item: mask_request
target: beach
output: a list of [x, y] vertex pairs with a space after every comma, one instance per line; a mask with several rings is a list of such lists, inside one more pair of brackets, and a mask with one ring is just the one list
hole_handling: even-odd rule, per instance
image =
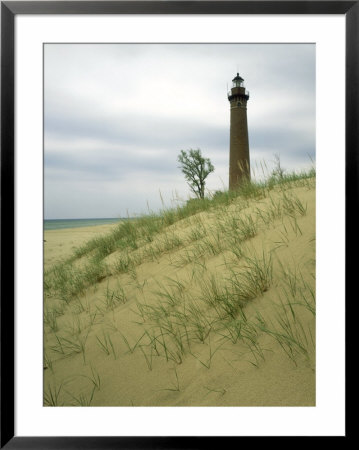
[[177, 220], [166, 216], [161, 222], [148, 220], [138, 225], [127, 224], [122, 230], [117, 224], [44, 231], [44, 256], [45, 281], [44, 296], [44, 405], [52, 406], [315, 406], [315, 179], [260, 193], [246, 199], [235, 199]]
[[96, 236], [110, 232], [116, 224], [112, 224], [108, 225], [101, 225], [85, 227], [67, 228], [63, 229], [49, 230], [44, 230], [44, 266], [45, 270], [55, 264], [71, 256], [71, 255], [75, 249]]

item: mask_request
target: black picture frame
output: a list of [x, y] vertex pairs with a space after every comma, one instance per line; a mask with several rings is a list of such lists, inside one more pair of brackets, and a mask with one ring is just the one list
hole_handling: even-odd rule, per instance
[[[14, 436], [15, 413], [14, 404], [14, 247], [14, 116], [14, 26], [15, 16], [19, 14], [324, 14], [338, 14], [345, 15], [346, 25], [346, 178], [346, 296], [351, 292], [356, 292], [354, 285], [355, 278], [350, 273], [350, 262], [358, 247], [357, 229], [356, 222], [350, 214], [358, 204], [358, 191], [359, 115], [359, 1], [233, 1], [54, 1], [1, 1], [1, 186], [1, 237], [1, 435], [0, 448], [12, 449], [119, 449], [202, 448], [210, 446], [229, 448], [239, 444], [238, 437], [107, 437], [36, 437]], [[349, 431], [347, 421], [346, 438]]]

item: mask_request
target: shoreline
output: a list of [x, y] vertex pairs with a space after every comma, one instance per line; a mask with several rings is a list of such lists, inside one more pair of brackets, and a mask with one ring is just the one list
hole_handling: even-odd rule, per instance
[[43, 223], [43, 227], [44, 231], [52, 231], [65, 229], [84, 228], [96, 226], [109, 225], [116, 225], [127, 219], [121, 218], [103, 218], [99, 219], [95, 218], [93, 219], [44, 219]]
[[64, 228], [52, 230], [44, 230], [43, 234], [44, 244], [44, 268], [47, 269], [60, 261], [69, 257], [73, 254], [74, 250], [98, 235], [106, 234], [111, 231], [114, 227], [118, 226], [118, 222], [113, 224], [95, 225], [84, 227]]

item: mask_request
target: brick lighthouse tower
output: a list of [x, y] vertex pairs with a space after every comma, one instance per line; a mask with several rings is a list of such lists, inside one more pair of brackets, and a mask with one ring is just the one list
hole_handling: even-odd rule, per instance
[[233, 85], [230, 92], [228, 92], [228, 99], [230, 103], [230, 153], [229, 176], [229, 190], [237, 189], [242, 181], [250, 179], [250, 169], [249, 146], [248, 136], [247, 113], [247, 102], [249, 98], [249, 93], [243, 85], [243, 81], [238, 72], [236, 76], [232, 81]]

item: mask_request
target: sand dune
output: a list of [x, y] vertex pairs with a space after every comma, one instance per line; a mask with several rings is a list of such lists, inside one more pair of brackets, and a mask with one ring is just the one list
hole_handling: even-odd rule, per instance
[[50, 231], [45, 231], [44, 360], [44, 405], [140, 406], [315, 406], [315, 177], [257, 190], [246, 195], [211, 204], [206, 210], [179, 219], [168, 212], [160, 217], [126, 224]]

